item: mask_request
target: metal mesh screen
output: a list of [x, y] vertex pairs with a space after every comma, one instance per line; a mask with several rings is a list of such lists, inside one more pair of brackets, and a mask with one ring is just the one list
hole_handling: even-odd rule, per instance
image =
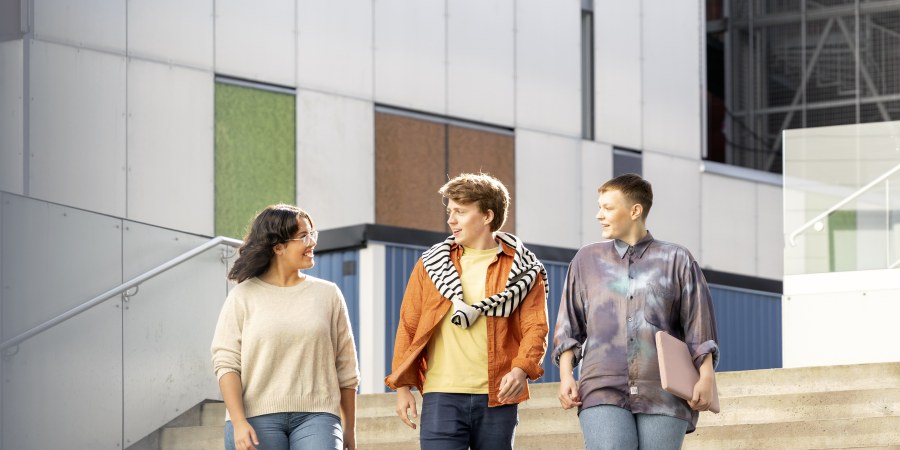
[[720, 41], [725, 54], [721, 59], [725, 74], [723, 140], [724, 149], [708, 152], [726, 163], [774, 172], [781, 172], [782, 131], [788, 129], [896, 120], [900, 119], [900, 1], [824, 0], [722, 0], [726, 24], [725, 32], [711, 30], [708, 39]]

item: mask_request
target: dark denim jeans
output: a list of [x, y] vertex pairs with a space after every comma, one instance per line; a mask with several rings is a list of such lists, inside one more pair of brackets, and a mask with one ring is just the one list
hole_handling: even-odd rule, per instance
[[423, 397], [421, 417], [420, 445], [422, 449], [435, 450], [501, 450], [513, 448], [514, 434], [518, 421], [518, 405], [514, 404], [488, 408], [488, 394], [425, 393]]

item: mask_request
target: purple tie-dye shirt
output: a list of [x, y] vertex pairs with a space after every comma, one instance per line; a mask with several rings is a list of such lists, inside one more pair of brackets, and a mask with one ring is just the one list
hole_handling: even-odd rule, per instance
[[663, 330], [686, 342], [694, 359], [695, 366], [699, 367], [706, 355], [712, 352], [714, 367], [719, 359], [716, 325], [710, 293], [702, 271], [687, 249], [678, 245], [653, 239], [649, 232], [633, 247], [619, 240], [590, 244], [580, 249], [569, 266], [555, 331], [553, 359], [558, 366], [561, 352], [572, 349], [575, 354], [575, 365], [581, 364], [579, 393], [583, 403], [579, 410], [598, 405], [613, 405], [628, 409], [634, 413], [661, 414], [675, 417], [691, 422], [687, 432], [694, 431], [699, 413], [690, 409], [687, 402], [661, 389], [655, 338], [656, 331]]

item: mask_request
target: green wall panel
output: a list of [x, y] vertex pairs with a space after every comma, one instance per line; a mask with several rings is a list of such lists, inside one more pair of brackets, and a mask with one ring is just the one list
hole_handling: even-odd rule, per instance
[[243, 237], [256, 212], [270, 204], [281, 202], [294, 204], [296, 200], [295, 96], [216, 82], [215, 106], [215, 234], [238, 238]]

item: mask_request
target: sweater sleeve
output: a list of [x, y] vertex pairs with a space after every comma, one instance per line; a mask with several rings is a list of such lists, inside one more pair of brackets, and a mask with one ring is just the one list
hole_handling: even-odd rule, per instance
[[218, 320], [211, 346], [212, 362], [217, 379], [221, 378], [225, 374], [231, 372], [241, 373], [241, 357], [243, 310], [237, 306], [236, 293], [237, 289], [232, 289], [225, 301]]
[[336, 302], [338, 306], [335, 310], [333, 322], [335, 353], [335, 365], [338, 378], [338, 382], [341, 389], [357, 389], [360, 379], [353, 333], [345, 300], [339, 288], [335, 287]]

